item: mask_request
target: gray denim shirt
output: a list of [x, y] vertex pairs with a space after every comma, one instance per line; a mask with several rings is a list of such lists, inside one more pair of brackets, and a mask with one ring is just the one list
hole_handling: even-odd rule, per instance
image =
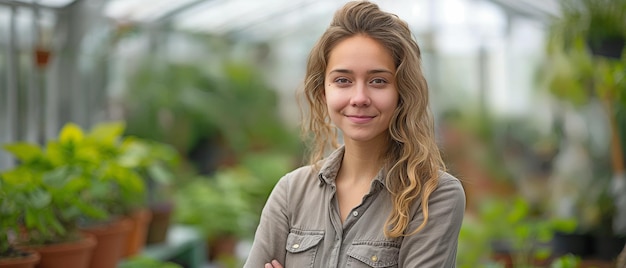
[[[372, 182], [369, 193], [364, 196], [362, 203], [353, 209], [342, 225], [336, 197], [335, 179], [343, 157], [344, 147], [333, 152], [325, 161], [319, 173], [310, 165], [295, 170], [281, 178], [273, 190], [263, 210], [250, 253], [244, 266], [246, 268], [262, 268], [264, 264], [276, 259], [287, 268], [321, 267], [325, 268], [342, 267], [403, 267], [436, 268], [455, 267], [458, 237], [465, 210], [465, 195], [460, 181], [447, 173], [441, 172], [438, 188], [431, 194], [429, 204], [429, 219], [426, 227], [415, 235], [392, 239], [384, 236], [383, 227], [392, 207], [390, 196], [384, 185], [384, 175], [381, 171]], [[411, 210], [411, 220], [408, 230], [413, 230], [423, 222], [422, 210], [418, 200]]]

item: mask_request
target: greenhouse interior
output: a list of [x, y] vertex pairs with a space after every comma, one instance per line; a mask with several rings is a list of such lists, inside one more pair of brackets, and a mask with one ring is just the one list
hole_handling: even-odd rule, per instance
[[[309, 53], [345, 0], [0, 0], [0, 267], [124, 268], [151, 267], [227, 268], [242, 267], [250, 253], [264, 204], [281, 177], [306, 163], [308, 150], [302, 135], [301, 96]], [[371, 0], [382, 9], [406, 21], [421, 50], [421, 62], [428, 89], [436, 139], [448, 172], [460, 180], [466, 195], [466, 208], [458, 240], [456, 266], [517, 268], [540, 267], [626, 267], [626, 48], [626, 0]], [[81, 257], [55, 257], [47, 247], [71, 242], [84, 244]], [[36, 259], [26, 266], [2, 266], [11, 259], [27, 259], [36, 254]], [[77, 258], [76, 264], [54, 262]]]

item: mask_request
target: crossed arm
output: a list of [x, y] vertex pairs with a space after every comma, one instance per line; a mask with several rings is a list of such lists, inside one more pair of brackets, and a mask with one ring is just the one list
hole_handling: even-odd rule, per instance
[[289, 231], [289, 221], [287, 215], [287, 194], [288, 180], [281, 179], [277, 184], [270, 195], [262, 212], [259, 224], [256, 231], [254, 241], [249, 255], [243, 268], [283, 268], [282, 264], [285, 263], [286, 251], [285, 247]]

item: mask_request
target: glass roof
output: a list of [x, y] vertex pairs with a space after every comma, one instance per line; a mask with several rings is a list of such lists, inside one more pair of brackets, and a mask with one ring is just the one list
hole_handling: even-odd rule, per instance
[[[166, 24], [176, 30], [195, 32], [236, 35], [244, 38], [259, 39], [286, 36], [296, 31], [306, 33], [311, 31], [317, 33], [326, 26], [336, 9], [347, 1], [324, 0], [156, 0], [98, 0], [106, 5], [103, 15], [118, 22], [138, 24]], [[385, 10], [395, 13], [407, 20], [416, 33], [431, 30], [439, 30], [442, 25], [467, 24], [488, 27], [482, 32], [488, 32], [503, 23], [496, 13], [491, 11], [495, 5], [508, 14], [542, 20], [558, 14], [558, 0], [537, 1], [533, 0], [477, 0], [473, 1], [461, 0], [396, 0], [392, 1], [382, 0], [374, 0]], [[35, 4], [46, 7], [57, 8], [67, 6], [77, 0], [0, 0], [0, 4], [29, 6]], [[478, 11], [482, 16], [473, 16]]]
[[[151, 0], [109, 0], [105, 12], [106, 16], [118, 21], [140, 24], [154, 24], [167, 23], [176, 30], [233, 35], [251, 39], [265, 39], [274, 37], [288, 36], [296, 31], [317, 33], [326, 26], [336, 9], [347, 1], [325, 0]], [[529, 17], [542, 20], [558, 13], [558, 0], [549, 0], [538, 2], [534, 0], [488, 0], [483, 1], [447, 0], [397, 0], [393, 1], [375, 0], [384, 10], [394, 13], [405, 19], [417, 33], [451, 25], [458, 25], [462, 24], [487, 27], [481, 32], [489, 32], [494, 29], [500, 29], [502, 24], [506, 23], [502, 15], [496, 14], [504, 11], [508, 14]], [[499, 6], [499, 11], [493, 12], [495, 6]], [[482, 16], [473, 16], [477, 11]]]

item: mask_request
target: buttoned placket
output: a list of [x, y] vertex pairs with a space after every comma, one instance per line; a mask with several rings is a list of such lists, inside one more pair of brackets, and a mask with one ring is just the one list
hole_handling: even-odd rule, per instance
[[[377, 182], [373, 182], [368, 193], [363, 198], [360, 204], [351, 211], [349, 216], [348, 216], [343, 224], [341, 222], [341, 215], [340, 217], [338, 202], [336, 198], [336, 187], [334, 182], [328, 187], [330, 192], [328, 202], [330, 217], [333, 228], [335, 231], [335, 237], [331, 252], [331, 257], [329, 263], [329, 267], [335, 268], [338, 267], [340, 259], [339, 255], [342, 249], [344, 234], [350, 231], [351, 227], [356, 223], [361, 215], [373, 201], [374, 196], [379, 190], [375, 184]], [[375, 255], [373, 258], [377, 258]]]
[[330, 193], [327, 205], [329, 206], [329, 208], [331, 223], [335, 232], [335, 239], [334, 239], [329, 262], [329, 268], [334, 268], [338, 267], [339, 263], [339, 253], [340, 253], [343, 241], [343, 228], [341, 223], [340, 214], [338, 210], [337, 211], [336, 188], [334, 181], [329, 188]]

